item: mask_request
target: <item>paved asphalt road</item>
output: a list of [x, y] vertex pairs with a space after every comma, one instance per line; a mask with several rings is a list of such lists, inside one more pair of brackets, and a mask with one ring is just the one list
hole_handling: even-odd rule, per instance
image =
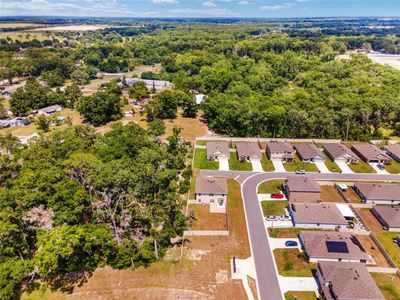
[[[252, 252], [254, 258], [257, 278], [257, 283], [259, 295], [259, 299], [266, 300], [282, 300], [283, 298], [277, 276], [277, 272], [274, 266], [272, 252], [269, 244], [261, 210], [260, 209], [257, 197], [257, 187], [262, 181], [277, 179], [284, 179], [291, 175], [294, 176], [300, 176], [292, 173], [263, 173], [232, 171], [201, 171], [202, 175], [221, 176], [233, 178], [241, 184], [243, 197]], [[308, 176], [317, 180], [342, 180], [355, 181], [359, 180], [390, 181], [400, 181], [400, 175], [368, 174], [346, 174], [332, 173], [328, 174], [316, 173], [307, 173]]]

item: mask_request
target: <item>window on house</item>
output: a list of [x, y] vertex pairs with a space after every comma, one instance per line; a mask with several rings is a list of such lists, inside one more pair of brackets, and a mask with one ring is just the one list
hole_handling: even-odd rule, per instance
[[224, 199], [220, 198], [219, 200], [218, 198], [218, 205], [220, 206], [224, 206]]

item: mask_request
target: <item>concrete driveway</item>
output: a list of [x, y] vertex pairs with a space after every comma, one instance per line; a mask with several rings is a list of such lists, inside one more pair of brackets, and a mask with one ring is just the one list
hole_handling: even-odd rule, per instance
[[324, 162], [315, 162], [315, 164], [321, 173], [331, 173], [327, 167]]
[[219, 170], [224, 171], [229, 171], [229, 160], [226, 158], [219, 158]]
[[278, 274], [278, 278], [282, 291], [282, 293], [286, 293], [288, 291], [314, 291], [318, 296], [319, 294], [318, 289], [318, 285], [314, 277], [286, 277], [279, 275]]
[[261, 161], [259, 160], [251, 160], [252, 168], [253, 168], [253, 172], [264, 172], [263, 168], [262, 167]]
[[336, 162], [336, 163], [342, 171], [343, 174], [350, 174], [354, 173], [350, 168], [346, 162]]
[[[298, 238], [269, 238], [269, 240], [272, 250], [277, 249], [283, 249], [287, 248], [290, 249], [295, 249], [297, 248], [301, 253], [302, 251], [300, 242]], [[297, 242], [297, 246], [295, 247], [289, 247], [284, 244], [288, 241], [293, 241]]]
[[379, 169], [377, 165], [379, 164], [377, 163], [369, 163], [376, 172], [378, 174], [389, 174], [386, 170], [382, 169], [384, 170]]
[[272, 160], [273, 165], [275, 170], [275, 172], [286, 172], [286, 169], [285, 169], [283, 164], [282, 161], [278, 160]]

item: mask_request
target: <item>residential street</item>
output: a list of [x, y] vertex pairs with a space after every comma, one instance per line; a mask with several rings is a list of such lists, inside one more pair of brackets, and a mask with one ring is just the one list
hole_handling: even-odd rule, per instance
[[[241, 184], [247, 225], [248, 229], [251, 246], [251, 251], [254, 258], [256, 270], [259, 299], [268, 300], [279, 300], [283, 299], [283, 291], [279, 283], [278, 276], [271, 247], [268, 241], [267, 232], [265, 229], [263, 218], [257, 195], [257, 188], [260, 183], [267, 180], [280, 179], [284, 179], [294, 173], [286, 173], [274, 172], [266, 173], [246, 172], [234, 171], [236, 172], [220, 171], [201, 171], [202, 175], [223, 176], [233, 178]], [[357, 174], [321, 173], [310, 173], [306, 175], [316, 180], [347, 180], [352, 181], [356, 180], [377, 181], [400, 181], [400, 175], [374, 174]]]

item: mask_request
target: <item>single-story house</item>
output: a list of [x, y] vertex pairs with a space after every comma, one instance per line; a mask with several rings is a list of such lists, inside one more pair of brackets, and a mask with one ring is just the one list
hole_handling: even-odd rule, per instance
[[328, 143], [323, 145], [324, 151], [331, 160], [335, 162], [356, 163], [360, 160], [359, 159], [354, 152], [344, 145], [339, 143]]
[[400, 232], [400, 206], [375, 206], [372, 208], [372, 212], [379, 221], [384, 227], [386, 229], [389, 231]]
[[285, 162], [294, 162], [294, 150], [288, 142], [272, 141], [271, 141], [266, 144], [266, 153], [269, 159], [272, 160], [279, 160]]
[[400, 204], [400, 184], [391, 184], [369, 183], [355, 183], [354, 188], [355, 192], [359, 195], [362, 201], [366, 203], [387, 204]]
[[309, 143], [304, 143], [302, 144], [297, 144], [294, 146], [297, 153], [302, 162], [324, 162], [326, 158], [325, 157], [322, 152], [315, 144]]
[[383, 151], [374, 145], [370, 144], [357, 144], [352, 146], [352, 149], [354, 153], [364, 161], [368, 163], [378, 163], [389, 164], [391, 160], [391, 158]]
[[294, 227], [303, 228], [320, 228], [327, 229], [346, 228], [348, 227], [348, 223], [335, 204], [331, 203], [290, 203], [289, 206], [289, 213], [291, 216]]
[[312, 203], [312, 202], [316, 203], [321, 201], [321, 189], [314, 179], [312, 179], [306, 176], [301, 176], [295, 175], [297, 176], [289, 176], [285, 181], [283, 187], [288, 200], [291, 202], [299, 202]]
[[331, 231], [300, 231], [299, 236], [300, 242], [304, 250], [308, 257], [310, 262], [327, 261], [339, 261], [348, 262], [369, 263], [373, 264], [375, 262], [371, 256], [365, 252], [356, 236], [350, 233]]
[[389, 145], [382, 148], [382, 150], [386, 151], [387, 156], [388, 155], [393, 159], [398, 162], [400, 162], [400, 145], [398, 144], [394, 145]]
[[375, 282], [366, 268], [365, 264], [346, 262], [332, 262], [322, 261], [318, 263], [316, 275], [321, 295], [328, 300], [383, 300], [385, 299]]
[[22, 125], [27, 125], [28, 123], [27, 119], [22, 117], [15, 117], [17, 118], [9, 119], [0, 120], [0, 127], [5, 128], [14, 127]]
[[227, 192], [228, 194], [227, 182], [227, 178], [220, 178], [209, 176], [203, 176], [199, 175], [196, 179], [195, 198], [198, 203], [203, 204], [210, 204], [210, 212], [215, 213], [226, 213]]
[[60, 105], [51, 105], [53, 106], [46, 107], [38, 110], [38, 114], [41, 115], [49, 115], [53, 114], [62, 110], [62, 106]]
[[238, 159], [241, 161], [258, 161], [262, 159], [262, 155], [258, 142], [237, 142], [236, 145]]
[[229, 159], [230, 155], [229, 148], [229, 144], [228, 142], [220, 141], [213, 141], [211, 142], [207, 142], [206, 147], [206, 156], [208, 160]]

